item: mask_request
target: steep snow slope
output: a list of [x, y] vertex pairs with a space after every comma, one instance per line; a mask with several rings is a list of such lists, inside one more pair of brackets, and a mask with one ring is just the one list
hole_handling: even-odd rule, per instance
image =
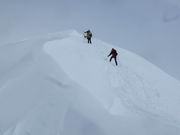
[[[45, 47], [45, 51], [56, 61], [63, 70], [69, 77], [80, 85], [87, 89], [96, 97], [101, 101], [106, 108], [110, 110], [117, 105], [119, 100], [124, 100], [123, 102], [129, 109], [133, 109], [135, 111], [144, 110], [152, 112], [156, 112], [171, 114], [178, 117], [179, 116], [180, 108], [178, 107], [180, 94], [180, 82], [171, 77], [156, 67], [152, 64], [134, 54], [127, 51], [123, 49], [118, 48], [119, 56], [118, 60], [120, 66], [116, 67], [113, 60], [111, 65], [106, 58], [110, 51], [113, 46], [109, 45], [98, 40], [95, 40], [93, 44], [91, 45], [86, 44], [83, 40], [81, 36], [76, 33], [72, 36], [67, 38], [46, 43]], [[119, 108], [121, 109], [115, 110], [121, 112], [123, 108]], [[119, 113], [117, 112], [111, 112], [114, 113]]]
[[180, 83], [145, 60], [134, 54], [118, 47], [119, 55], [118, 61], [120, 66], [116, 67], [113, 63], [109, 63], [106, 57], [110, 50], [113, 46], [107, 44], [98, 40], [93, 40], [93, 45], [88, 45], [81, 35], [74, 31], [69, 31], [36, 38], [36, 39], [27, 40], [12, 44], [1, 46], [0, 51], [0, 131], [0, 135], [82, 135], [88, 135], [92, 134], [97, 135], [117, 135], [121, 134], [126, 135], [171, 135], [180, 135], [178, 115], [180, 108], [178, 108], [180, 92]]

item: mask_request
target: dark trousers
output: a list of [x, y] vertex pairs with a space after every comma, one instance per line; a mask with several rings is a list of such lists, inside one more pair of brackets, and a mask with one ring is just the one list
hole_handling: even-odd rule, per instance
[[118, 65], [117, 60], [118, 59], [114, 56], [111, 56], [110, 61], [110, 63], [113, 58], [114, 58], [116, 66]]
[[91, 39], [92, 38], [87, 38], [88, 42], [88, 43], [92, 44]]

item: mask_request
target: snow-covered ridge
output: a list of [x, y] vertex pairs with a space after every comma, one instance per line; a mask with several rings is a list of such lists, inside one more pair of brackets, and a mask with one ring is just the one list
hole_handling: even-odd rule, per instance
[[[109, 99], [109, 95], [104, 92], [108, 91], [109, 94], [109, 89], [128, 89], [122, 87], [125, 85], [134, 85], [129, 88], [133, 93], [140, 94], [146, 93], [147, 95], [139, 95], [140, 97], [134, 101], [141, 100], [142, 96], [145, 96], [143, 100], [148, 100], [146, 96], [153, 96], [149, 98], [155, 102], [155, 100], [151, 98], [157, 98], [157, 100], [161, 99], [161, 94], [159, 93], [171, 92], [179, 93], [178, 90], [180, 87], [180, 82], [168, 75], [152, 64], [148, 62], [142, 58], [132, 53], [118, 47], [119, 55], [119, 66], [115, 67], [109, 64], [106, 57], [113, 46], [102, 42], [103, 41], [95, 40], [93, 45], [86, 45], [81, 36], [76, 34], [76, 35], [60, 40], [49, 42], [45, 44], [45, 50], [63, 69], [74, 81], [78, 82], [82, 87], [82, 85], [88, 89], [92, 89], [89, 91], [94, 91], [95, 96], [99, 93], [97, 93], [99, 89], [100, 93], [99, 97], [104, 93]], [[167, 94], [167, 98], [171, 98], [169, 94]], [[146, 102], [142, 102], [138, 104], [146, 104]], [[138, 95], [133, 95], [134, 98]], [[149, 105], [153, 105], [150, 102]], [[114, 94], [117, 95], [117, 93]]]
[[126, 50], [116, 47], [119, 53], [118, 62], [118, 67], [114, 66], [113, 61], [109, 64], [107, 56], [113, 46], [93, 38], [93, 45], [87, 44], [82, 35], [72, 29], [71, 31], [62, 32], [27, 40], [12, 44], [1, 46], [0, 51], [0, 63], [1, 61], [0, 71], [0, 135], [71, 135], [69, 134], [78, 135], [90, 134], [101, 135], [120, 134], [129, 135], [133, 134], [162, 135], [169, 133], [176, 135], [180, 134], [179, 125], [179, 116], [180, 108], [178, 107], [180, 94], [180, 85], [179, 81], [171, 77], [152, 64], [148, 62], [144, 59]]

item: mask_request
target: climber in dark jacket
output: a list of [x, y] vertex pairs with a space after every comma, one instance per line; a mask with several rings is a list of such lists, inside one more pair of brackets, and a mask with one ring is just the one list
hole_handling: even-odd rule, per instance
[[92, 34], [90, 30], [89, 30], [85, 32], [84, 33], [84, 38], [87, 38], [88, 42], [88, 43], [92, 44], [91, 40], [92, 36]]
[[108, 56], [108, 57], [111, 56], [110, 61], [110, 63], [113, 57], [114, 59], [117, 67], [118, 64], [117, 61], [117, 57], [118, 53], [117, 52], [113, 47], [109, 55]]

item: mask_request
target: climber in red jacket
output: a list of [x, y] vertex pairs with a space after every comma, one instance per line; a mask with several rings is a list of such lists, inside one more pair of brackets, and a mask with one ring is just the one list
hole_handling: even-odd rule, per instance
[[108, 57], [111, 56], [110, 61], [110, 63], [113, 57], [114, 59], [117, 67], [118, 64], [117, 61], [117, 57], [118, 53], [117, 52], [113, 47], [109, 55], [108, 56]]

